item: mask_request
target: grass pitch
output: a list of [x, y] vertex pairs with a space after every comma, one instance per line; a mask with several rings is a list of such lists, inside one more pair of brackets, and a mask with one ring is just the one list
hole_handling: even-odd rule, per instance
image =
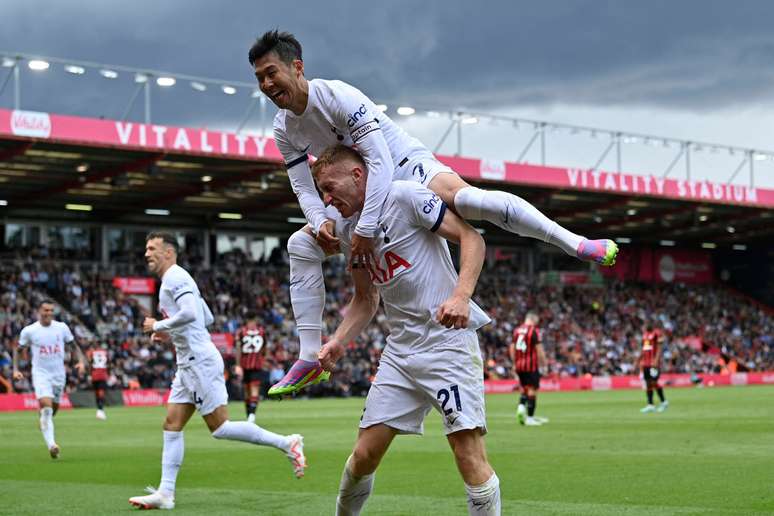
[[[500, 478], [504, 514], [623, 515], [686, 514], [774, 514], [774, 387], [668, 389], [671, 408], [664, 414], [639, 414], [645, 396], [639, 391], [544, 393], [539, 397], [538, 414], [550, 418], [550, 424], [539, 428], [520, 427], [515, 418], [516, 395], [495, 395], [487, 398], [489, 457]], [[143, 487], [159, 483], [163, 408], [109, 408], [107, 422], [95, 420], [93, 409], [62, 411], [55, 419], [57, 440], [63, 450], [60, 460], [51, 460], [38, 430], [36, 412], [0, 413], [0, 513], [17, 515], [66, 514], [129, 514], [128, 497], [143, 494]], [[176, 512], [182, 514], [333, 515], [340, 472], [354, 442], [363, 399], [262, 402], [258, 412], [258, 424], [275, 432], [304, 434], [309, 467], [305, 479], [295, 480], [285, 456], [272, 449], [212, 439], [198, 415], [193, 417], [185, 432], [186, 452], [178, 483]], [[427, 418], [425, 437], [399, 436], [378, 471], [374, 492], [365, 506], [364, 515], [467, 515], [464, 490], [435, 412]], [[243, 406], [234, 402], [230, 408], [232, 419], [244, 419]]]

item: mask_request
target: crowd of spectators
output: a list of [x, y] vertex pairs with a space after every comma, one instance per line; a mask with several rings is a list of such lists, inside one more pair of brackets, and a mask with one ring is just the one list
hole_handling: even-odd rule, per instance
[[[665, 372], [699, 373], [774, 370], [773, 312], [718, 285], [696, 286], [607, 282], [598, 287], [546, 286], [520, 273], [510, 263], [502, 262], [484, 268], [475, 299], [492, 317], [492, 323], [479, 331], [487, 378], [512, 378], [513, 374], [507, 350], [513, 331], [523, 320], [527, 310], [537, 311], [549, 363], [546, 375], [563, 376], [636, 374], [641, 332], [650, 323], [662, 328], [667, 336], [663, 368]], [[142, 262], [103, 268], [94, 263], [28, 256], [3, 262], [0, 266], [0, 392], [10, 389], [11, 353], [22, 327], [36, 320], [36, 303], [48, 296], [59, 302], [57, 318], [69, 324], [84, 350], [91, 346], [107, 346], [110, 359], [109, 386], [117, 388], [168, 388], [174, 369], [174, 352], [169, 346], [153, 343], [141, 331], [142, 318], [150, 314], [138, 299], [124, 294], [111, 284], [115, 275], [146, 275]], [[213, 268], [182, 262], [192, 273], [216, 317], [210, 332], [234, 334], [250, 311], [256, 312], [268, 335], [266, 368], [272, 383], [281, 377], [299, 353], [287, 286], [288, 266], [280, 253], [263, 262], [254, 262], [238, 251], [221, 255]], [[365, 395], [376, 370], [388, 331], [381, 309], [362, 337], [349, 344], [349, 350], [330, 381], [309, 389], [309, 395]], [[323, 334], [332, 334], [349, 299], [351, 289], [343, 262], [332, 259], [325, 267], [327, 295]], [[232, 355], [225, 354], [231, 395], [239, 397], [241, 393]], [[89, 388], [89, 379], [69, 367], [69, 388]], [[28, 378], [13, 385], [14, 390], [29, 391], [31, 386]]]

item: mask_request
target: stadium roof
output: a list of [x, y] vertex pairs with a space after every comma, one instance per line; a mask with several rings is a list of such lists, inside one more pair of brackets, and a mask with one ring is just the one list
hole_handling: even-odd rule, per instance
[[[0, 213], [7, 220], [31, 220], [147, 226], [169, 226], [236, 230], [287, 236], [301, 226], [303, 216], [291, 191], [281, 159], [272, 139], [257, 136], [64, 116], [42, 113], [0, 110], [0, 202]], [[505, 190], [523, 197], [567, 228], [590, 237], [613, 236], [636, 243], [700, 247], [706, 242], [729, 248], [733, 245], [769, 246], [774, 230], [774, 191], [700, 181], [693, 182], [653, 177], [444, 156], [440, 157], [474, 185]], [[490, 224], [480, 223], [489, 244], [513, 244], [513, 237]]]

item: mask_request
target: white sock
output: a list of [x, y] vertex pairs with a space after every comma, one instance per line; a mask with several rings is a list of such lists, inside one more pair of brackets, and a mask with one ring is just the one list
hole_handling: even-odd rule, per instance
[[500, 496], [499, 479], [495, 472], [484, 484], [476, 486], [465, 484], [465, 488], [468, 496], [469, 515], [474, 516], [499, 516], [501, 513], [501, 503]]
[[359, 515], [373, 488], [375, 473], [360, 477], [356, 477], [351, 474], [350, 469], [351, 455], [347, 460], [341, 479], [339, 491], [337, 498], [337, 503], [336, 516], [357, 516]]
[[559, 247], [565, 252], [573, 257], [577, 257], [577, 248], [585, 238], [569, 231], [547, 217], [531, 204], [520, 197], [505, 192], [484, 190], [474, 187], [466, 187], [459, 190], [454, 199], [454, 205], [458, 213], [462, 215], [466, 220], [486, 220], [510, 232], [544, 241]]
[[234, 422], [226, 421], [212, 433], [213, 438], [247, 442], [259, 445], [270, 446], [281, 450], [287, 453], [290, 449], [290, 445], [288, 437], [273, 433], [262, 428], [252, 423], [244, 421]]
[[290, 262], [290, 297], [300, 341], [300, 349], [299, 358], [308, 361], [318, 361], [317, 355], [321, 347], [322, 316], [325, 302], [325, 287], [322, 269], [322, 262], [325, 258], [324, 252], [317, 244], [314, 238], [303, 230], [299, 230], [289, 237], [287, 246]]
[[162, 478], [158, 489], [165, 495], [174, 497], [176, 482], [176, 478], [183, 461], [184, 453], [184, 435], [182, 431], [163, 431], [163, 438], [162, 467]]
[[48, 448], [51, 448], [55, 443], [54, 434], [53, 411], [52, 407], [45, 407], [40, 410], [40, 428], [44, 439]]

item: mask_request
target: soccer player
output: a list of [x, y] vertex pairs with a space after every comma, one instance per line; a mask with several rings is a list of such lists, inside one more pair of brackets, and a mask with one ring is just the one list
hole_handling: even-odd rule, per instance
[[143, 321], [143, 332], [152, 333], [151, 338], [157, 341], [171, 341], [175, 347], [178, 367], [173, 381], [163, 428], [162, 476], [158, 490], [149, 488], [150, 495], [132, 497], [128, 501], [136, 507], [144, 509], [174, 509], [176, 477], [182, 463], [184, 452], [183, 429], [195, 410], [199, 411], [214, 438], [243, 441], [259, 445], [271, 446], [284, 452], [290, 461], [296, 477], [302, 478], [306, 466], [302, 435], [282, 436], [263, 429], [252, 423], [229, 421], [223, 359], [211, 340], [206, 328], [214, 319], [195, 282], [188, 272], [176, 264], [178, 251], [176, 237], [164, 232], [151, 232], [146, 239], [145, 257], [149, 271], [160, 278], [159, 307], [165, 318], [160, 320], [148, 317]]
[[515, 329], [513, 333], [513, 341], [509, 348], [509, 353], [521, 387], [521, 396], [517, 411], [517, 416], [520, 424], [528, 426], [538, 426], [549, 421], [545, 418], [535, 418], [537, 392], [540, 386], [540, 370], [545, 368], [547, 364], [538, 326], [539, 318], [534, 312], [528, 312], [522, 325]]
[[[486, 431], [482, 358], [475, 330], [489, 322], [489, 318], [471, 299], [483, 263], [485, 248], [483, 240], [475, 230], [449, 210], [439, 196], [416, 182], [397, 181], [390, 184], [384, 204], [376, 214], [379, 234], [374, 243], [375, 259], [369, 262], [353, 261], [352, 269], [355, 293], [342, 321], [332, 337], [322, 348], [318, 357], [325, 369], [330, 371], [345, 352], [344, 344], [356, 338], [372, 318], [382, 297], [390, 331], [375, 380], [368, 393], [357, 439], [352, 453], [346, 461], [340, 484], [336, 510], [338, 515], [358, 515], [372, 490], [375, 471], [396, 434], [422, 434], [425, 416], [433, 407], [440, 413], [446, 434], [467, 492], [469, 513], [477, 515], [500, 514], [499, 480], [487, 459], [483, 435]], [[369, 176], [364, 159], [350, 147], [339, 145], [322, 152], [313, 167], [315, 178], [327, 204], [333, 204], [347, 221], [336, 221], [344, 248], [348, 251], [358, 214], [364, 207]], [[453, 266], [446, 240], [460, 243], [460, 276]]]
[[96, 404], [97, 405], [96, 418], [102, 420], [106, 420], [107, 418], [104, 408], [107, 385], [108, 373], [108, 365], [109, 357], [106, 343], [99, 346], [93, 346], [87, 352], [87, 357], [91, 363], [91, 378], [95, 394]]
[[456, 173], [438, 161], [426, 147], [399, 127], [359, 90], [344, 82], [305, 78], [301, 45], [291, 33], [274, 31], [265, 32], [251, 47], [248, 56], [261, 90], [280, 109], [274, 120], [274, 134], [276, 145], [283, 155], [291, 184], [309, 225], [292, 235], [288, 241], [290, 264], [290, 296], [300, 340], [300, 357], [281, 381], [270, 389], [269, 394], [286, 394], [327, 378], [316, 358], [321, 345], [321, 331], [325, 294], [321, 263], [327, 254], [338, 253], [339, 239], [333, 224], [334, 214], [322, 202], [315, 188], [308, 163], [308, 153], [317, 156], [327, 147], [336, 144], [354, 147], [363, 155], [369, 177], [365, 203], [352, 239], [351, 258], [373, 260], [373, 250], [379, 229], [376, 222], [391, 182], [396, 179], [415, 181], [435, 192], [451, 210], [466, 220], [486, 220], [510, 232], [538, 239], [556, 245], [572, 256], [606, 265], [613, 265], [618, 250], [613, 240], [588, 240], [567, 230], [545, 216], [527, 201], [507, 192], [483, 190], [469, 185]]
[[59, 457], [61, 450], [60, 446], [56, 443], [53, 419], [59, 408], [60, 400], [66, 381], [66, 374], [64, 365], [65, 355], [65, 344], [72, 343], [78, 358], [76, 367], [80, 375], [84, 373], [86, 359], [66, 323], [53, 320], [55, 305], [53, 301], [46, 299], [38, 306], [38, 321], [23, 328], [21, 332], [18, 345], [13, 351], [13, 380], [22, 380], [23, 376], [18, 367], [18, 348], [30, 348], [32, 352], [32, 381], [40, 409], [40, 428], [51, 457], [55, 459]]
[[[660, 363], [663, 349], [664, 337], [661, 331], [655, 328], [654, 324], [649, 324], [645, 329], [642, 336], [642, 347], [639, 362], [646, 388], [647, 405], [640, 410], [643, 414], [657, 411], [662, 412], [666, 410], [669, 404], [665, 397], [663, 389], [659, 383], [660, 371]], [[653, 403], [653, 391], [656, 390], [661, 402], [657, 409]]]
[[247, 421], [251, 423], [255, 422], [255, 415], [260, 397], [260, 389], [262, 382], [266, 379], [265, 362], [266, 349], [265, 342], [265, 330], [263, 326], [258, 325], [256, 313], [251, 312], [246, 315], [246, 323], [244, 327], [238, 329], [235, 337], [237, 370], [237, 374], [241, 375], [243, 379], [245, 403], [247, 417]]

